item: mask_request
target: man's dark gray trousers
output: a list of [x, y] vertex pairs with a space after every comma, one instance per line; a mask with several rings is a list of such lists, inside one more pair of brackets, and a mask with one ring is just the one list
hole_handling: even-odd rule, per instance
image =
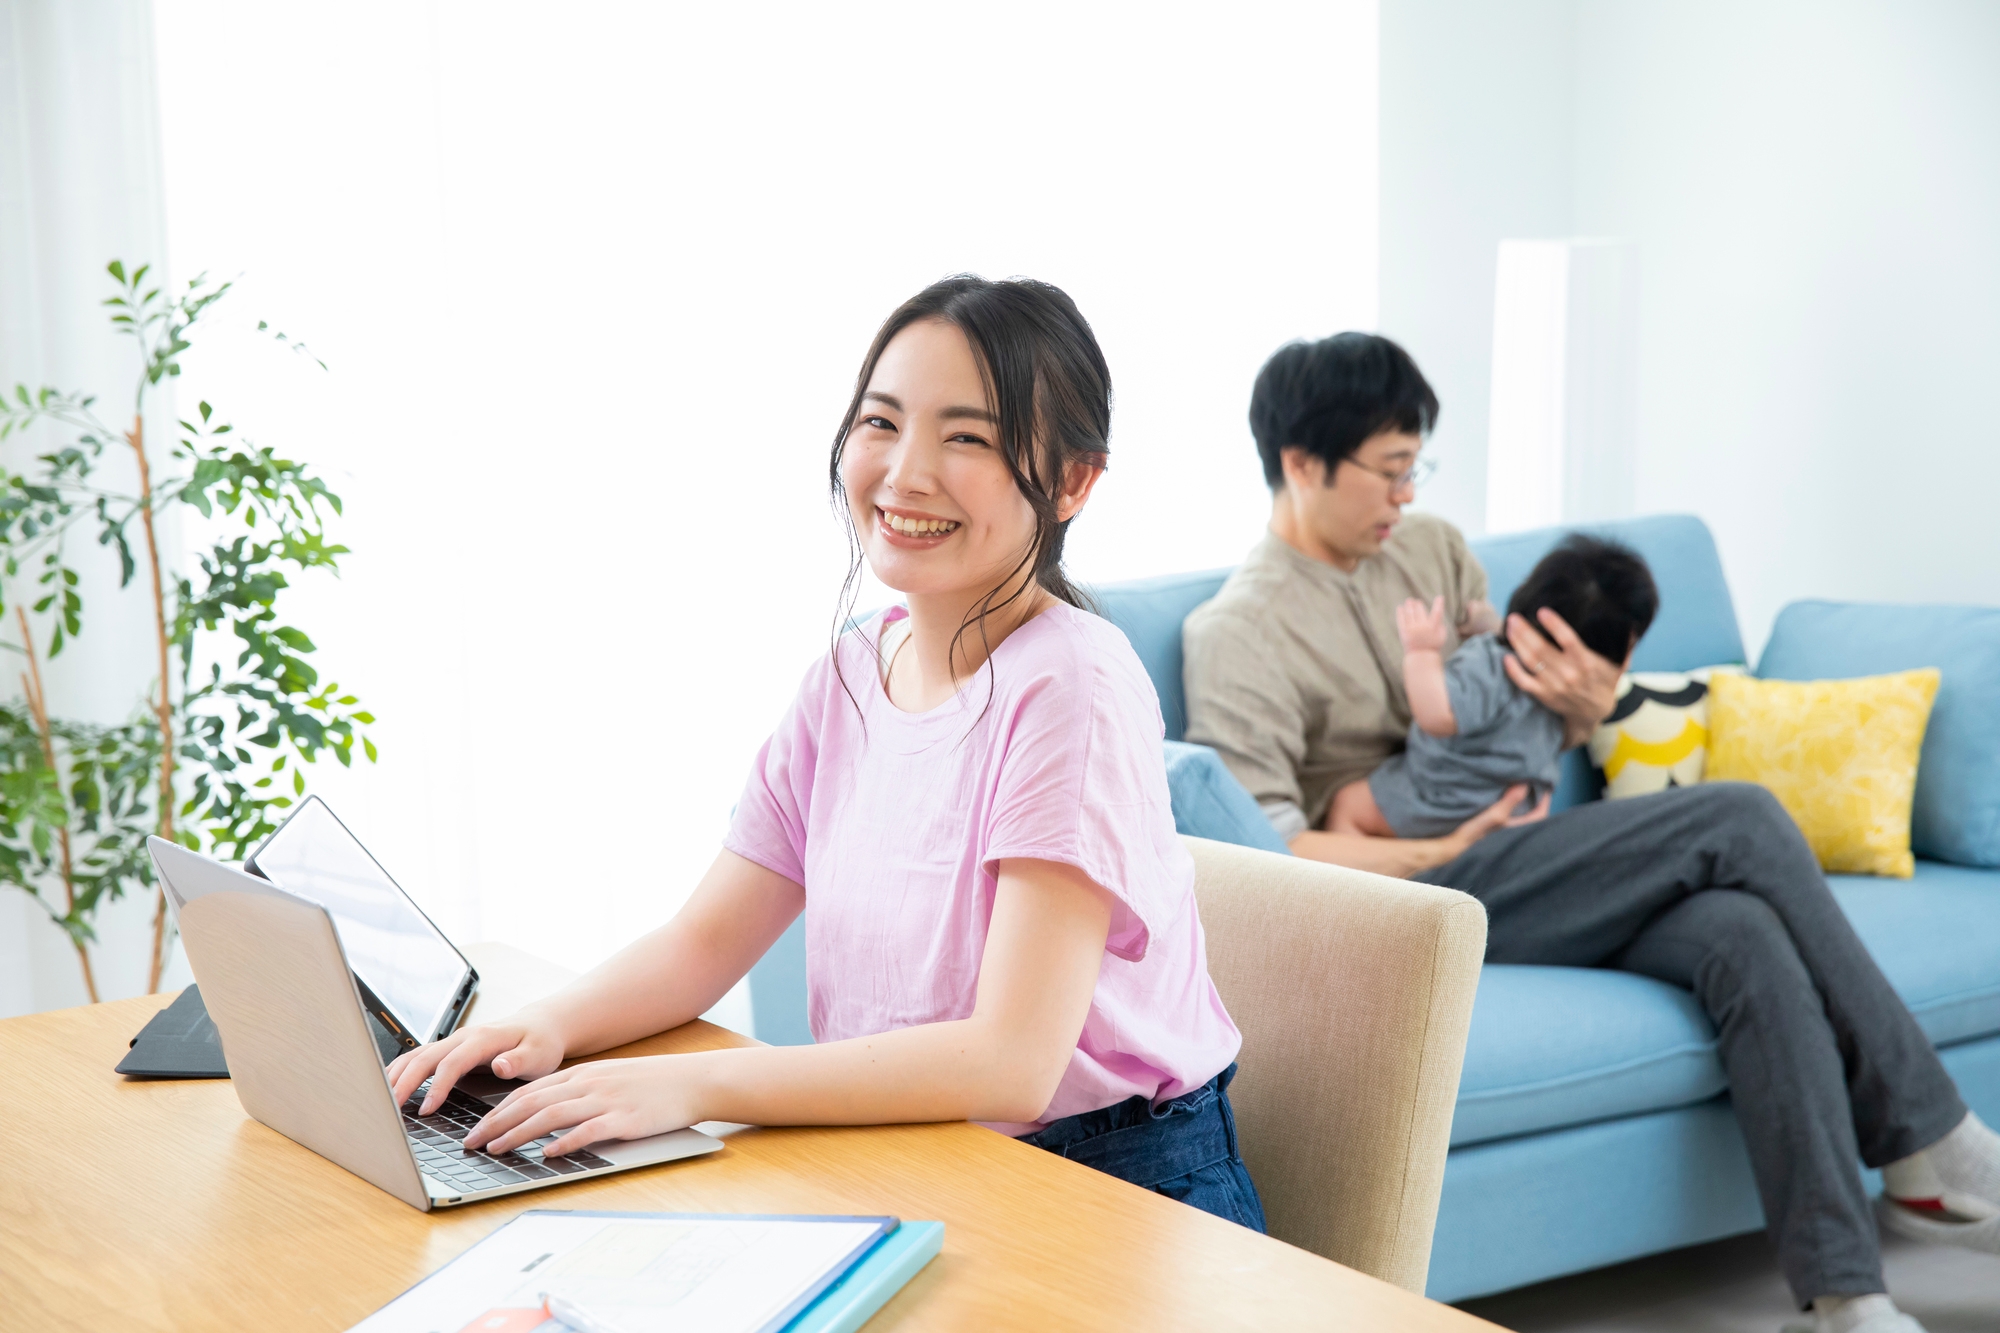
[[1491, 833], [1454, 861], [1415, 878], [1469, 892], [1488, 909], [1490, 962], [1613, 967], [1691, 988], [1718, 1028], [1720, 1054], [1784, 1274], [1798, 1299], [1884, 1291], [1876, 1225], [1855, 1162], [1880, 1166], [1926, 1148], [1958, 1125], [1967, 1108], [1929, 1043], [1842, 913], [1796, 825], [1767, 790], [1750, 784], [1717, 783], [1574, 807], [1538, 823]]

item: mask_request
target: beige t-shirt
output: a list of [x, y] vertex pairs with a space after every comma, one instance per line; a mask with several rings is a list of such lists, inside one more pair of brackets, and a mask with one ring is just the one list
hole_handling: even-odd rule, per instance
[[[1404, 599], [1445, 597], [1447, 623], [1459, 625], [1470, 602], [1487, 596], [1487, 577], [1456, 528], [1436, 516], [1406, 514], [1380, 552], [1347, 573], [1302, 554], [1275, 534], [1268, 534], [1213, 598], [1190, 614], [1183, 627], [1189, 741], [1214, 747], [1286, 839], [1321, 823], [1335, 789], [1369, 774], [1383, 759], [1401, 749], [1412, 719], [1402, 677], [1402, 650], [1394, 613]], [[1454, 630], [1444, 648], [1447, 658], [1460, 642]]]

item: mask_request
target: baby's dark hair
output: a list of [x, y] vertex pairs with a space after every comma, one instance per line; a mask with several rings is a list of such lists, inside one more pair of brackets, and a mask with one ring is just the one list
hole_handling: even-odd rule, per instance
[[1658, 610], [1658, 592], [1648, 566], [1636, 552], [1619, 543], [1573, 533], [1539, 562], [1510, 598], [1507, 610], [1524, 618], [1547, 638], [1547, 632], [1535, 615], [1544, 606], [1556, 611], [1591, 650], [1614, 663], [1621, 663], [1651, 624]]

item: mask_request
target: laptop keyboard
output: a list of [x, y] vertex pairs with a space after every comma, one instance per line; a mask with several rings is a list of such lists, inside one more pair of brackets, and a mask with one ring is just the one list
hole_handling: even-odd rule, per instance
[[545, 1159], [540, 1152], [559, 1135], [549, 1135], [531, 1142], [514, 1151], [498, 1154], [465, 1150], [461, 1140], [493, 1108], [457, 1089], [451, 1090], [435, 1114], [423, 1117], [416, 1114], [429, 1087], [426, 1083], [402, 1108], [404, 1130], [422, 1173], [455, 1189], [468, 1192], [537, 1180], [573, 1176], [615, 1164], [584, 1150]]

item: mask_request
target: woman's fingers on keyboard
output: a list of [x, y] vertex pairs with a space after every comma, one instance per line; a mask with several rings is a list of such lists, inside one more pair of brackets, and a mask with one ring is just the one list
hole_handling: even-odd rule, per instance
[[551, 1142], [544, 1150], [544, 1156], [559, 1156], [580, 1151], [597, 1142], [618, 1137], [613, 1125], [611, 1116], [598, 1116], [579, 1124], [565, 1134]]
[[419, 1047], [398, 1057], [388, 1068], [393, 1080], [394, 1093], [398, 1106], [408, 1101], [427, 1078], [431, 1077], [443, 1057], [460, 1038], [460, 1034], [453, 1034], [445, 1039]]
[[406, 1101], [428, 1077], [432, 1083], [419, 1113], [431, 1114], [461, 1077], [504, 1056], [508, 1067], [495, 1071], [505, 1077], [516, 1076], [534, 1067], [552, 1069], [561, 1059], [559, 1048], [549, 1049], [549, 1043], [517, 1024], [474, 1025], [401, 1056], [390, 1066], [399, 1102]]
[[573, 1090], [565, 1086], [570, 1080], [570, 1071], [563, 1071], [512, 1091], [468, 1133], [467, 1143], [471, 1146], [478, 1147], [500, 1137], [524, 1120], [552, 1105], [573, 1097]]
[[421, 1113], [428, 1114], [435, 1110], [459, 1079], [469, 1072], [487, 1063], [495, 1052], [493, 1034], [484, 1029], [474, 1029], [454, 1035], [459, 1038], [444, 1054], [430, 1075], [431, 1082]]
[[570, 1096], [521, 1119], [490, 1141], [487, 1150], [492, 1153], [506, 1152], [556, 1131], [569, 1129], [595, 1117], [601, 1109], [590, 1098]]

